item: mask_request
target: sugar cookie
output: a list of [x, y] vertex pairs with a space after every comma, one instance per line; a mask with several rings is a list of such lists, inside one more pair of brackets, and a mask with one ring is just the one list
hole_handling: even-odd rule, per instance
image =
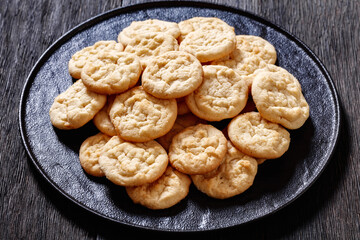
[[147, 66], [142, 75], [142, 85], [145, 91], [156, 97], [164, 99], [177, 98], [183, 97], [189, 94], [199, 87], [203, 79], [203, 72], [201, 63], [192, 55], [188, 53], [179, 51], [170, 51], [154, 58], [148, 62]]
[[116, 97], [110, 111], [110, 118], [114, 126], [120, 137], [128, 141], [143, 142], [155, 139], [166, 134], [172, 128], [177, 116], [177, 105], [175, 99], [158, 99], [145, 92], [141, 86], [130, 89], [126, 92], [121, 94]]
[[262, 158], [260, 159], [256, 159], [256, 160], [258, 164], [259, 165], [265, 162], [267, 159]]
[[150, 141], [142, 143], [133, 143], [124, 141], [117, 136], [113, 136], [104, 146], [99, 158], [99, 164], [107, 179], [117, 185], [126, 186], [137, 186], [149, 183], [154, 181], [163, 175], [168, 165], [168, 157], [166, 151], [162, 148], [160, 144], [155, 141]]
[[211, 125], [201, 124], [188, 127], [183, 130], [174, 137], [169, 149], [169, 159], [172, 166], [181, 172], [188, 174], [204, 174], [213, 170], [219, 166], [223, 160], [227, 150], [226, 139], [222, 132]]
[[248, 89], [247, 82], [242, 79], [240, 75], [233, 70], [225, 66], [205, 65], [207, 66], [203, 66], [204, 74], [204, 79], [200, 87], [190, 94], [185, 97], [186, 104], [193, 113], [200, 118], [210, 121], [218, 121], [238, 115], [245, 106], [248, 98]]
[[216, 27], [209, 25], [210, 26], [205, 26], [193, 32], [189, 33], [186, 37], [180, 44], [179, 50], [187, 52], [195, 56], [202, 63], [216, 60], [226, 56], [230, 54], [235, 48], [236, 42], [234, 29], [224, 28], [220, 25]]
[[188, 195], [189, 189], [191, 182], [190, 177], [174, 169], [170, 166], [168, 166], [164, 174], [158, 179], [155, 182], [135, 187], [126, 187], [126, 191], [128, 195], [133, 201], [134, 203], [138, 203], [148, 208], [153, 209], [164, 209], [169, 208], [173, 206], [178, 203]]
[[228, 140], [227, 145], [227, 151], [224, 162], [216, 169], [209, 173], [202, 175], [191, 175], [193, 182], [197, 189], [211, 197], [219, 199], [224, 199], [229, 198], [242, 193], [252, 186], [256, 175], [258, 166], [257, 161], [253, 158], [244, 154], [238, 150]]
[[90, 91], [85, 87], [81, 80], [78, 80], [64, 92], [57, 96], [54, 101], [49, 111], [50, 118], [52, 125], [60, 129], [75, 129], [81, 127], [91, 120], [100, 109], [105, 105], [107, 97]]
[[114, 136], [117, 135], [116, 131], [110, 119], [109, 115], [109, 111], [111, 107], [115, 97], [115, 95], [109, 95], [107, 99], [107, 102], [103, 108], [94, 116], [93, 121], [94, 125], [96, 126], [99, 131], [110, 136]]
[[76, 79], [80, 79], [81, 77], [81, 73], [82, 69], [85, 65], [87, 62], [92, 61], [96, 59], [98, 55], [104, 51], [115, 51], [119, 52], [123, 51], [124, 47], [121, 43], [117, 43], [112, 40], [108, 40], [110, 41], [99, 41], [94, 44], [94, 45], [84, 48], [81, 50], [75, 53], [70, 60], [68, 66], [70, 75], [74, 78]]
[[139, 21], [134, 21], [127, 27], [123, 29], [120, 33], [117, 40], [125, 45], [127, 45], [131, 42], [133, 38], [135, 38], [139, 35], [145, 34], [148, 33], [165, 33], [172, 36], [174, 39], [178, 38], [180, 34], [180, 30], [177, 23], [155, 19], [147, 19], [149, 20]]
[[138, 35], [132, 39], [126, 47], [124, 51], [130, 53], [132, 53], [139, 57], [140, 61], [142, 65], [143, 69], [147, 66], [148, 62], [154, 57], [162, 54], [169, 51], [177, 51], [179, 47], [176, 39], [170, 35], [162, 33], [147, 33], [145, 34]]
[[257, 70], [266, 67], [268, 63], [274, 63], [276, 60], [276, 52], [274, 47], [268, 42], [266, 40], [256, 36], [236, 35], [236, 46], [235, 50], [228, 55], [222, 58], [211, 62], [212, 65], [221, 65], [226, 66], [235, 70], [242, 76], [248, 76], [247, 81], [251, 84], [253, 78], [252, 74]]
[[82, 70], [81, 78], [85, 86], [92, 91], [103, 94], [116, 94], [121, 93], [127, 90], [135, 85], [138, 81], [142, 71], [140, 61], [135, 55], [124, 52], [108, 51], [105, 53], [99, 54], [97, 59], [93, 61], [86, 63]]
[[183, 96], [182, 98], [178, 98], [176, 99], [177, 103], [178, 115], [182, 115], [186, 114], [191, 113], [191, 112], [187, 105], [185, 101], [185, 99]]
[[237, 45], [236, 43], [237, 48], [251, 56], [256, 56], [260, 58], [269, 64], [275, 64], [277, 57], [276, 49], [275, 48], [271, 43], [264, 39], [258, 36], [248, 35], [237, 35], [236, 37]]
[[211, 26], [212, 28], [225, 29], [229, 29], [233, 31], [235, 29], [222, 20], [218, 18], [214, 17], [194, 17], [180, 22], [178, 24], [181, 33], [178, 39], [180, 43], [181, 42], [185, 39], [188, 34], [204, 27], [208, 27]]
[[273, 122], [278, 123], [289, 129], [296, 129], [301, 127], [309, 117], [309, 106], [302, 93], [301, 85], [295, 77], [283, 68], [273, 65], [268, 65], [268, 67], [258, 71], [254, 79], [251, 90], [252, 92], [253, 99], [259, 112], [263, 118]]
[[169, 132], [163, 136], [157, 139], [157, 140], [164, 148], [167, 152], [174, 136], [187, 127], [196, 125], [200, 123], [205, 123], [205, 121], [201, 119], [200, 119], [191, 113], [178, 116], [173, 126]]
[[228, 135], [232, 143], [242, 152], [255, 158], [273, 159], [281, 156], [288, 150], [290, 142], [290, 135], [288, 131], [280, 125], [269, 121], [261, 117], [261, 115], [257, 112], [248, 112], [238, 116], [231, 121], [228, 126]]
[[98, 133], [98, 134], [88, 137], [82, 144], [79, 151], [79, 157], [80, 163], [85, 172], [93, 176], [100, 177], [104, 176], [104, 174], [99, 165], [98, 161], [104, 145], [110, 140], [110, 137], [105, 134], [101, 133]]

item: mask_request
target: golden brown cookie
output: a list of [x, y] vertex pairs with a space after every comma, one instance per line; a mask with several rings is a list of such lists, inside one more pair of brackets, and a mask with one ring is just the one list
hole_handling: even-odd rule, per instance
[[288, 131], [280, 125], [269, 121], [261, 117], [261, 115], [257, 112], [249, 112], [247, 113], [241, 114], [231, 121], [228, 126], [228, 135], [232, 143], [242, 152], [255, 158], [273, 159], [281, 156], [288, 150], [290, 143], [290, 135]]
[[177, 23], [155, 19], [147, 19], [149, 20], [139, 21], [134, 21], [127, 27], [123, 29], [120, 33], [118, 37], [118, 41], [122, 43], [126, 46], [127, 45], [135, 38], [139, 35], [150, 33], [164, 33], [170, 35], [174, 38], [177, 39], [180, 34], [180, 30]]
[[96, 134], [96, 135], [88, 137], [82, 144], [79, 151], [79, 157], [80, 163], [85, 172], [93, 176], [100, 177], [104, 176], [104, 174], [100, 167], [98, 162], [99, 158], [104, 146], [110, 139], [110, 137], [105, 134], [101, 133]]
[[74, 78], [79, 79], [81, 78], [81, 72], [86, 63], [90, 61], [94, 61], [100, 53], [104, 52], [105, 51], [115, 51], [119, 52], [123, 51], [124, 47], [121, 43], [117, 43], [114, 41], [111, 40], [107, 41], [99, 41], [97, 42], [93, 45], [85, 48], [75, 53], [70, 60], [68, 66], [70, 75]]
[[309, 106], [302, 93], [301, 85], [295, 77], [283, 68], [273, 65], [268, 65], [267, 68], [258, 71], [254, 79], [251, 90], [252, 92], [253, 99], [259, 112], [263, 118], [273, 122], [278, 123], [289, 129], [296, 129], [301, 127], [309, 117]]
[[141, 86], [130, 89], [126, 92], [121, 94], [116, 97], [110, 111], [110, 118], [119, 136], [125, 140], [137, 142], [144, 142], [155, 139], [164, 135], [172, 128], [177, 116], [177, 105], [175, 99], [160, 99], [156, 98], [144, 91], [142, 87]]
[[84, 85], [81, 80], [78, 80], [64, 92], [57, 96], [54, 101], [50, 109], [49, 113], [51, 122], [56, 128], [63, 129], [73, 129], [80, 128], [92, 119], [95, 115], [105, 105], [107, 97], [104, 95], [99, 94], [89, 91]]
[[256, 175], [258, 166], [257, 161], [253, 158], [244, 154], [238, 150], [228, 140], [227, 147], [227, 151], [224, 162], [216, 169], [209, 173], [202, 175], [191, 175], [193, 182], [197, 189], [211, 197], [219, 199], [224, 199], [229, 198], [242, 193], [252, 186]]
[[168, 166], [164, 174], [158, 179], [155, 182], [135, 187], [126, 187], [126, 191], [128, 195], [134, 202], [142, 205], [150, 209], [164, 209], [169, 208], [173, 206], [178, 203], [188, 195], [189, 189], [191, 182], [190, 177], [174, 169], [170, 166]]
[[222, 132], [211, 125], [203, 124], [197, 124], [199, 125], [191, 126], [186, 128], [176, 135], [174, 137], [169, 149], [169, 159], [172, 166], [181, 172], [188, 174], [204, 174], [213, 170], [219, 166], [222, 162], [227, 150], [226, 142], [228, 142]]
[[85, 86], [90, 90], [98, 93], [105, 94], [116, 94], [121, 93], [136, 85], [142, 72], [142, 68], [139, 59], [135, 55], [124, 52], [108, 51], [98, 55], [98, 57], [96, 60], [87, 62], [82, 70], [81, 78]]
[[178, 98], [183, 97], [189, 94], [199, 87], [203, 79], [203, 72], [201, 63], [192, 55], [188, 53], [179, 51], [170, 51], [154, 58], [148, 62], [147, 66], [142, 75], [142, 85], [145, 91], [156, 97], [164, 99]]
[[158, 56], [166, 52], [173, 51], [177, 51], [179, 47], [176, 39], [170, 35], [162, 33], [148, 33], [144, 34], [138, 35], [132, 39], [126, 47], [124, 51], [130, 53], [132, 53], [139, 57], [140, 61], [144, 70], [148, 63], [148, 62], [156, 56]]
[[186, 103], [192, 113], [193, 113], [200, 118], [210, 121], [218, 121], [238, 115], [245, 106], [248, 98], [248, 86], [246, 81], [242, 79], [240, 75], [232, 69], [225, 66], [207, 65], [203, 66], [204, 74], [204, 79], [200, 87], [190, 94], [185, 97]]
[[159, 143], [154, 140], [142, 143], [133, 143], [124, 141], [117, 136], [113, 136], [104, 146], [99, 158], [99, 164], [107, 179], [117, 185], [126, 186], [137, 186], [153, 182], [163, 175], [168, 165], [168, 157], [166, 152]]

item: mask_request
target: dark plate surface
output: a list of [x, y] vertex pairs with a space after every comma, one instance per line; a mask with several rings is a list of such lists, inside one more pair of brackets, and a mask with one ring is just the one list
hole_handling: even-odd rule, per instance
[[[226, 228], [249, 222], [266, 216], [286, 206], [303, 193], [320, 175], [330, 158], [337, 141], [340, 124], [339, 104], [333, 83], [325, 68], [314, 54], [306, 46], [293, 36], [277, 26], [249, 13], [231, 8], [203, 3], [177, 2], [143, 4], [114, 10], [90, 19], [67, 33], [57, 41], [43, 54], [30, 73], [23, 90], [19, 113], [20, 129], [25, 147], [33, 163], [46, 180], [65, 196], [80, 206], [100, 216], [122, 224], [143, 228], [166, 231], [200, 231]], [[69, 87], [73, 81], [68, 72], [68, 61], [75, 52], [100, 40], [116, 40], [119, 32], [133, 21], [154, 18], [178, 22], [195, 16], [214, 16], [222, 19], [235, 28], [237, 34], [247, 34], [261, 36], [273, 44], [277, 50], [278, 60], [276, 64], [286, 69], [298, 79], [302, 86], [304, 95], [310, 106], [310, 117], [300, 129], [291, 132], [291, 142], [289, 151], [279, 159], [266, 162], [260, 166], [253, 186], [241, 195], [225, 200], [212, 199], [201, 193], [192, 185], [188, 197], [180, 203], [169, 209], [157, 211], [149, 210], [133, 203], [127, 196], [124, 188], [116, 186], [105, 179], [90, 177], [83, 172], [78, 160], [78, 151], [83, 140], [97, 132], [91, 122], [79, 130], [63, 131], [53, 128], [50, 122], [48, 112], [55, 97]]]

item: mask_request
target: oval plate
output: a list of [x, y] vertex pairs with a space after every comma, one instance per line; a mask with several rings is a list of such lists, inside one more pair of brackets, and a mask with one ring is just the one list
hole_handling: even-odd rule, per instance
[[[153, 230], [187, 232], [220, 229], [243, 224], [264, 217], [286, 206], [306, 191], [322, 172], [332, 155], [338, 138], [340, 125], [340, 113], [338, 99], [334, 85], [327, 71], [313, 52], [294, 36], [275, 25], [257, 16], [237, 9], [205, 3], [183, 2], [168, 2], [148, 3], [113, 10], [92, 18], [76, 27], [57, 40], [40, 58], [27, 78], [22, 94], [19, 113], [20, 129], [24, 145], [32, 161], [44, 178], [66, 197], [80, 206], [95, 214], [122, 224]], [[97, 132], [93, 124], [89, 123], [80, 129], [68, 131], [57, 130], [51, 126], [48, 112], [55, 97], [69, 87], [74, 82], [68, 73], [68, 61], [75, 52], [100, 40], [116, 40], [119, 32], [133, 21], [154, 18], [177, 22], [196, 16], [218, 17], [234, 27], [237, 34], [258, 35], [272, 43], [277, 51], [278, 59], [276, 64], [286, 69], [298, 79], [302, 86], [304, 95], [310, 106], [310, 117], [300, 129], [291, 132], [291, 142], [289, 151], [279, 159], [266, 162], [260, 166], [253, 186], [244, 193], [230, 199], [220, 200], [210, 198], [198, 191], [195, 187], [191, 186], [189, 195], [183, 201], [169, 209], [155, 211], [133, 204], [122, 187], [115, 186], [104, 178], [95, 178], [85, 174], [78, 161], [78, 150], [84, 140]]]

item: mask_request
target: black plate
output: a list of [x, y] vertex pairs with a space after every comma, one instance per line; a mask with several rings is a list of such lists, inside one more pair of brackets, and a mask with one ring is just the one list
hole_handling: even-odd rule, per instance
[[[72, 201], [91, 212], [103, 217], [122, 224], [143, 228], [167, 231], [199, 231], [225, 228], [249, 222], [271, 214], [287, 205], [302, 194], [318, 177], [330, 159], [338, 138], [340, 123], [339, 103], [334, 85], [327, 71], [311, 50], [295, 37], [274, 24], [247, 12], [227, 7], [203, 3], [181, 2], [163, 2], [142, 4], [113, 10], [95, 17], [74, 28], [59, 39], [43, 54], [30, 73], [23, 90], [20, 106], [20, 129], [25, 147], [33, 163], [43, 176], [60, 192]], [[133, 204], [122, 187], [117, 187], [105, 179], [90, 177], [83, 172], [78, 160], [78, 150], [83, 140], [97, 132], [91, 122], [79, 130], [65, 131], [54, 129], [50, 122], [48, 112], [54, 98], [69, 87], [73, 81], [68, 72], [68, 61], [75, 52], [100, 40], [116, 40], [119, 32], [133, 21], [154, 18], [178, 22], [196, 16], [219, 17], [235, 28], [237, 34], [248, 34], [262, 36], [276, 47], [278, 55], [277, 65], [281, 66], [297, 77], [302, 85], [304, 95], [310, 106], [310, 117], [303, 127], [295, 131], [291, 131], [291, 142], [289, 151], [279, 159], [266, 162], [260, 166], [253, 186], [241, 195], [225, 200], [212, 199], [201, 193], [192, 186], [188, 197], [180, 203], [169, 209], [157, 211], [149, 210], [141, 206]]]

